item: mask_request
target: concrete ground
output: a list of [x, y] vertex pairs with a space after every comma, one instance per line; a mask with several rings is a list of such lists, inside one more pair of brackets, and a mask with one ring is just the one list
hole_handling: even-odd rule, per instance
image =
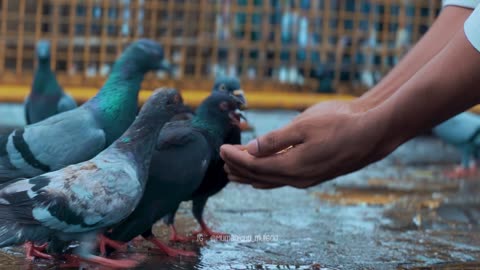
[[[147, 254], [146, 261], [137, 269], [398, 269], [480, 269], [480, 197], [476, 195], [480, 189], [479, 177], [461, 180], [446, 179], [442, 171], [451, 167], [458, 159], [458, 152], [433, 138], [418, 138], [403, 146], [387, 158], [362, 170], [307, 190], [284, 188], [267, 191], [256, 190], [248, 186], [231, 183], [218, 195], [210, 199], [205, 215], [208, 222], [215, 230], [232, 234], [231, 240], [226, 242], [210, 241], [203, 245], [196, 243], [174, 246], [197, 252], [197, 258], [171, 258], [155, 253], [146, 246], [132, 247], [129, 252]], [[246, 140], [283, 125], [296, 115], [292, 112], [258, 112], [248, 112], [247, 116], [256, 128], [255, 134], [244, 134]], [[54, 269], [62, 265], [45, 261], [25, 262], [20, 248], [7, 248], [0, 255], [0, 269]], [[180, 210], [176, 220], [181, 233], [188, 233], [197, 228], [187, 203]], [[163, 225], [158, 225], [155, 231], [160, 238], [167, 242], [169, 230]], [[128, 252], [117, 256], [131, 256]]]

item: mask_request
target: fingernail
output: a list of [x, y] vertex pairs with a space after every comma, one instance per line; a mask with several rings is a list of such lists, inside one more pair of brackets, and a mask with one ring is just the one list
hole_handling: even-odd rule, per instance
[[259, 140], [255, 139], [249, 142], [246, 147], [248, 152], [253, 155], [257, 154], [259, 151], [259, 146], [258, 141]]
[[224, 146], [223, 144], [220, 148], [220, 157], [223, 159], [225, 159]]

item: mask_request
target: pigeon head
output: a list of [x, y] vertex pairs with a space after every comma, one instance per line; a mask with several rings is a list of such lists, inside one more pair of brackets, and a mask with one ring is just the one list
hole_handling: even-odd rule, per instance
[[171, 88], [160, 88], [155, 90], [151, 96], [142, 107], [139, 113], [139, 117], [145, 117], [162, 118], [167, 115], [171, 117], [179, 112], [184, 109], [183, 99], [179, 92], [175, 89]]
[[183, 108], [183, 101], [181, 95], [177, 90], [168, 88], [161, 88], [154, 91], [150, 97], [142, 107], [137, 117], [133, 123], [123, 135], [120, 140], [120, 143], [125, 143], [129, 144], [134, 141], [143, 137], [158, 133], [162, 126], [172, 118], [177, 112]]
[[164, 57], [164, 51], [162, 45], [152, 40], [146, 39], [139, 39], [128, 46], [122, 56], [127, 58], [134, 62], [134, 66], [136, 66], [139, 70], [144, 72], [152, 70], [170, 70], [170, 65]]
[[240, 126], [240, 120], [243, 116], [238, 109], [244, 105], [243, 101], [235, 96], [228, 93], [224, 91], [216, 91], [211, 94], [199, 107], [197, 110], [197, 116], [203, 119], [213, 120], [219, 123], [223, 126], [233, 125]]
[[235, 77], [218, 77], [215, 81], [212, 91], [213, 92], [225, 92], [239, 99], [242, 103], [242, 107], [246, 107], [247, 104], [246, 99], [244, 95], [244, 91], [241, 89], [241, 85], [239, 79]]
[[50, 58], [50, 48], [51, 46], [49, 41], [45, 40], [41, 40], [37, 42], [36, 47], [36, 52], [37, 56], [40, 61], [48, 61]]

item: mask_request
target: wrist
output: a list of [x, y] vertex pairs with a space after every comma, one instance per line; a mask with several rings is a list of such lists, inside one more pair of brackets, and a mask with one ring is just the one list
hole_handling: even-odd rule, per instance
[[350, 101], [350, 105], [351, 109], [354, 113], [363, 113], [368, 111], [376, 106], [377, 104], [373, 98], [372, 97], [368, 98], [364, 96], [366, 95], [363, 95]]
[[393, 118], [391, 117], [393, 112], [384, 112], [381, 108], [375, 107], [364, 112], [357, 114], [362, 129], [370, 130], [368, 140], [371, 146], [371, 150], [369, 155], [372, 162], [383, 158], [395, 150], [399, 146], [409, 139], [408, 133], [399, 131], [395, 129], [395, 125], [392, 124]]

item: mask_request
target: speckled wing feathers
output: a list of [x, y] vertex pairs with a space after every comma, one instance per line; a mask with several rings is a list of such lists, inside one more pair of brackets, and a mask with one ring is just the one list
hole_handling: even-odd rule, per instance
[[[136, 171], [130, 166], [126, 165], [125, 160], [111, 161], [104, 161], [101, 157], [94, 160], [67, 167], [65, 169], [40, 176], [15, 182], [3, 188], [0, 193], [0, 215], [5, 216], [11, 216], [15, 223], [22, 225], [39, 224], [53, 230], [69, 233], [78, 233], [93, 230], [112, 225], [122, 220], [132, 212], [143, 190], [136, 178]], [[125, 209], [129, 204], [132, 209]]]

